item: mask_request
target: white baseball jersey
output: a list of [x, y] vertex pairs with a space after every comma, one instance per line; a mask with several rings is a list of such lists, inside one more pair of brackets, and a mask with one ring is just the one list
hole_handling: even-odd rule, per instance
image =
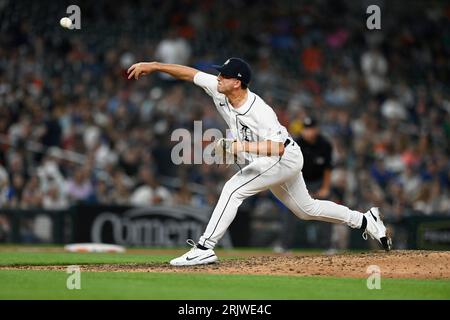
[[[285, 127], [280, 124], [276, 115], [272, 108], [265, 103], [259, 96], [248, 89], [248, 96], [246, 102], [238, 108], [233, 108], [225, 95], [217, 91], [218, 80], [216, 76], [202, 72], [198, 72], [194, 78], [194, 83], [204, 89], [207, 94], [211, 96], [218, 111], [228, 125], [232, 133], [234, 139], [242, 141], [263, 141], [270, 140], [276, 142], [285, 142], [289, 135]], [[258, 157], [256, 154], [244, 153], [246, 159], [251, 161]]]

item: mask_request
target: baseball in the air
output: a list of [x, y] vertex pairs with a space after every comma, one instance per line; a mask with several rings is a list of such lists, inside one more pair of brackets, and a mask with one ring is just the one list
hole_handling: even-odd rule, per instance
[[72, 20], [67, 17], [63, 17], [62, 19], [61, 17], [60, 24], [61, 26], [68, 29], [72, 24]]

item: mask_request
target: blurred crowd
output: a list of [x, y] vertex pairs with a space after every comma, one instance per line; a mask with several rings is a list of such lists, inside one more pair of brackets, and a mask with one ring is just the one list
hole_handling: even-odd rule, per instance
[[[300, 1], [135, 1], [117, 4], [81, 1], [81, 30], [67, 30], [59, 27], [57, 17], [65, 16], [65, 8], [56, 2], [47, 7], [37, 2], [2, 0], [0, 4], [0, 207], [63, 209], [79, 201], [94, 203], [145, 205], [161, 204], [172, 205], [214, 206], [224, 183], [236, 169], [232, 167], [201, 165], [173, 165], [170, 152], [177, 141], [171, 141], [171, 133], [178, 128], [193, 130], [194, 120], [201, 120], [203, 128], [226, 128], [208, 96], [199, 88], [158, 74], [138, 80], [126, 80], [126, 69], [134, 62], [155, 60], [189, 65], [211, 73], [210, 64], [221, 64], [229, 56], [239, 56], [249, 61], [253, 67], [254, 79], [250, 87], [275, 109], [281, 122], [297, 140], [300, 136], [303, 117], [310, 115], [319, 119], [322, 131], [333, 144], [333, 195], [349, 206], [364, 211], [371, 205], [381, 206], [393, 217], [400, 217], [407, 212], [450, 213], [450, 59], [450, 5], [440, 2], [413, 1], [407, 8], [389, 1], [317, 1], [304, 3]], [[381, 30], [368, 31], [366, 27], [366, 6], [378, 3], [382, 10]], [[266, 192], [258, 197], [270, 197]]]

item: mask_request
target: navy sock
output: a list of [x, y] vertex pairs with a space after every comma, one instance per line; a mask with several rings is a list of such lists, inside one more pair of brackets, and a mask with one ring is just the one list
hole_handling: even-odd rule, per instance
[[196, 247], [199, 249], [203, 250], [207, 250], [209, 249], [203, 246], [198, 243], [197, 243]]
[[361, 230], [365, 230], [367, 226], [367, 220], [365, 216], [363, 216], [363, 219], [362, 224], [360, 228]]

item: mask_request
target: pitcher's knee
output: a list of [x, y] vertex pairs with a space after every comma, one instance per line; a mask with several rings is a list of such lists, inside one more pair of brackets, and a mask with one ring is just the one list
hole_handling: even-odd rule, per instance
[[235, 187], [228, 181], [229, 182], [226, 182], [221, 192], [221, 197], [225, 197], [228, 198], [234, 194], [236, 192], [234, 192]]
[[235, 203], [240, 203], [248, 197], [244, 192], [238, 189], [231, 190], [227, 188], [224, 187], [223, 191], [222, 189], [221, 198], [225, 201]]
[[301, 205], [301, 210], [308, 218], [304, 220], [311, 220], [320, 215], [320, 204], [318, 200], [312, 199], [306, 203]]

